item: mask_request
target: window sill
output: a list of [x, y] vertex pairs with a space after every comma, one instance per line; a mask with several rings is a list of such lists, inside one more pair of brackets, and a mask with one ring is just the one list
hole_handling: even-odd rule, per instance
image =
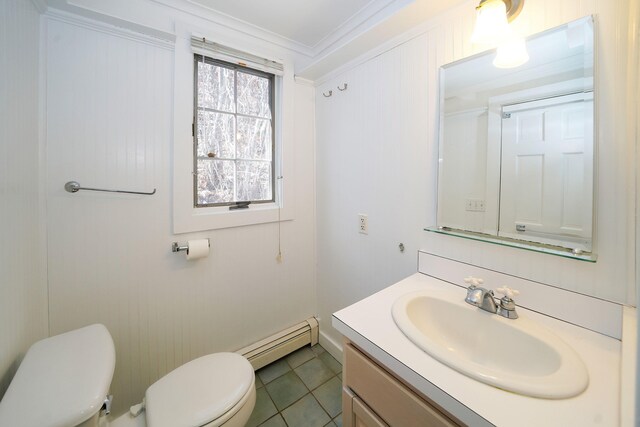
[[176, 234], [200, 231], [205, 230], [211, 230], [252, 225], [276, 222], [281, 221], [293, 220], [290, 210], [285, 208], [280, 209], [277, 204], [272, 203], [267, 204], [253, 205], [246, 209], [230, 210], [226, 207], [197, 208], [193, 208], [181, 215], [177, 212], [174, 221], [174, 233]]

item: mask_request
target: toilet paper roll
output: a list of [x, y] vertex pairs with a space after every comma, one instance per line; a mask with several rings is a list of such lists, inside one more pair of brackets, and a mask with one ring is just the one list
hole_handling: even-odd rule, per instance
[[200, 239], [196, 240], [188, 240], [188, 248], [186, 252], [186, 256], [187, 260], [192, 260], [207, 257], [209, 253], [209, 239]]

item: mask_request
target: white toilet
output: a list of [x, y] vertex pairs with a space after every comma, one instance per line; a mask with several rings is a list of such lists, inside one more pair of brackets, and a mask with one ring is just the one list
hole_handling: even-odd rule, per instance
[[103, 325], [96, 324], [39, 341], [30, 347], [0, 404], [0, 426], [23, 427], [85, 427], [102, 426], [119, 427], [139, 426], [158, 427], [243, 427], [248, 420], [255, 404], [255, 378], [253, 368], [246, 358], [234, 353], [217, 353], [204, 356], [189, 362], [169, 373], [150, 386], [145, 393], [145, 408], [137, 417], [128, 412], [109, 423], [100, 414], [109, 390], [115, 366], [115, 351], [113, 341], [108, 331]]

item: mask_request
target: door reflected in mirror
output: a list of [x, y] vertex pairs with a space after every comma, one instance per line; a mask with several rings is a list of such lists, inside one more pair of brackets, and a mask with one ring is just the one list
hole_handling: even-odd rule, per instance
[[593, 260], [594, 200], [594, 20], [589, 16], [528, 38], [526, 46], [531, 59], [521, 66], [509, 69], [498, 69], [492, 64], [496, 51], [486, 52], [443, 66], [440, 73], [440, 112], [437, 231], [467, 235], [472, 238], [544, 251]]

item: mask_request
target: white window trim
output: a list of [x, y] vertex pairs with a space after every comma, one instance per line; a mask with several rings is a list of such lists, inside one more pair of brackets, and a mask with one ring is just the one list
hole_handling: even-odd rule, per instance
[[[228, 206], [194, 208], [193, 179], [194, 170], [192, 124], [193, 120], [194, 96], [193, 50], [191, 46], [192, 31], [181, 25], [176, 25], [177, 38], [174, 60], [174, 129], [173, 152], [173, 230], [175, 234], [218, 229], [289, 220], [294, 220], [294, 185], [292, 181], [294, 172], [293, 119], [294, 79], [292, 62], [279, 60], [284, 66], [283, 76], [276, 76], [275, 94], [276, 98], [276, 147], [274, 159], [275, 169], [274, 192], [276, 196], [276, 203], [253, 204], [247, 209], [229, 210]], [[207, 39], [216, 40], [216, 35], [208, 35], [199, 30], [198, 35], [204, 35]]]

